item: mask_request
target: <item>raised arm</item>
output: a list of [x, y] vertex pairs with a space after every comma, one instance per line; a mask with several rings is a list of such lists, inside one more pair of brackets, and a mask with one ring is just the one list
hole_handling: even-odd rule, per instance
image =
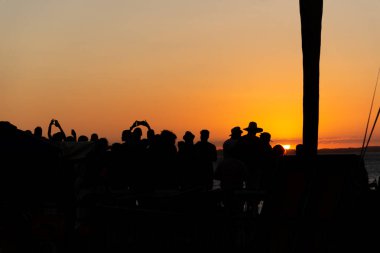
[[137, 120], [131, 125], [129, 130], [132, 131], [132, 129], [138, 125], [138, 121]]
[[71, 133], [74, 138], [75, 142], [77, 142], [77, 135], [75, 130], [73, 129], [72, 128]]
[[151, 130], [151, 128], [147, 121], [145, 120], [141, 122], [141, 125], [145, 126], [145, 128], [146, 126], [148, 130]]
[[58, 129], [59, 129], [63, 136], [63, 139], [66, 140], [66, 136], [59, 122], [57, 121], [59, 120], [55, 120], [55, 124]]
[[56, 124], [55, 123], [55, 121], [56, 120], [52, 119], [49, 124], [48, 129], [48, 136], [49, 140], [52, 140], [51, 129], [52, 125]]

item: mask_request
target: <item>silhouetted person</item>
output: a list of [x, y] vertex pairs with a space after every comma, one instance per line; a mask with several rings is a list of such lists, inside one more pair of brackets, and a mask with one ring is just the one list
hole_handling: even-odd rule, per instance
[[133, 142], [137, 143], [141, 141], [142, 136], [142, 132], [141, 128], [137, 127], [132, 131], [132, 138]]
[[275, 145], [273, 148], [273, 155], [275, 158], [278, 157], [283, 157], [285, 155], [286, 151], [283, 146], [278, 144], [279, 145]]
[[71, 135], [76, 143], [77, 140], [77, 134], [75, 130], [73, 128], [71, 131]]
[[127, 141], [130, 140], [132, 135], [132, 134], [131, 130], [127, 129], [126, 129], [122, 131], [122, 134], [121, 139], [123, 143], [129, 142]]
[[76, 142], [75, 138], [72, 136], [67, 136], [65, 140], [67, 142]]
[[186, 131], [183, 137], [183, 141], [184, 140], [186, 144], [193, 145], [194, 145], [194, 137], [195, 139], [194, 133], [193, 135], [190, 131]]
[[259, 190], [266, 190], [268, 186], [268, 183], [271, 179], [271, 177], [273, 173], [273, 150], [271, 144], [271, 134], [267, 132], [262, 132], [259, 137], [260, 141], [260, 151], [261, 153], [259, 159], [258, 174], [260, 182], [259, 183]]
[[104, 178], [110, 162], [110, 156], [108, 142], [107, 138], [101, 138], [96, 142], [92, 151], [88, 155], [87, 160], [88, 166], [84, 178], [84, 185], [92, 190], [96, 190], [96, 188], [100, 186], [104, 186]]
[[[266, 174], [265, 187], [266, 195], [266, 199], [264, 202], [261, 214], [266, 215], [268, 209], [275, 208], [271, 205], [273, 205], [273, 201], [278, 201], [279, 197], [278, 196], [279, 191], [280, 192], [284, 190], [280, 187], [283, 187], [286, 173], [288, 167], [284, 165], [285, 148], [281, 145], [277, 144], [272, 149], [272, 167], [270, 173]], [[294, 165], [290, 165], [291, 169]]]
[[71, 130], [71, 134], [70, 136], [66, 136], [66, 139], [65, 137], [64, 141], [69, 142], [77, 142], [77, 135], [75, 130], [73, 129]]
[[31, 219], [37, 207], [44, 207], [45, 202], [60, 202], [60, 197], [58, 193], [60, 187], [57, 175], [59, 160], [59, 150], [49, 142], [37, 138], [20, 130], [15, 126], [8, 122], [0, 121], [0, 159], [1, 163], [0, 176], [0, 189], [1, 213], [0, 218], [1, 238], [5, 251], [9, 250], [6, 246], [7, 242], [17, 242], [14, 248], [9, 249], [13, 252], [25, 252], [30, 250], [31, 242]]
[[[250, 122], [247, 128], [243, 128], [246, 132], [247, 130], [247, 134], [241, 137], [238, 143], [239, 154], [240, 158], [245, 164], [247, 168], [248, 173], [246, 189], [256, 191], [260, 189], [261, 175], [261, 165], [260, 156], [263, 152], [259, 137], [255, 135], [260, 133], [264, 130], [262, 128], [258, 128], [256, 122]], [[249, 210], [252, 210], [254, 216], [257, 214], [259, 201], [256, 199], [252, 200], [248, 199], [247, 201]]]
[[136, 126], [143, 126], [147, 128], [147, 138], [143, 138], [141, 139], [142, 145], [143, 145], [145, 149], [149, 146], [151, 141], [153, 141], [155, 134], [154, 130], [150, 127], [149, 123], [145, 120], [143, 121], [136, 121]]
[[110, 148], [111, 152], [111, 158], [109, 172], [109, 182], [111, 189], [119, 190], [120, 189], [125, 190], [127, 189], [126, 178], [125, 170], [123, 162], [123, 151], [122, 144], [120, 143], [113, 143]]
[[191, 189], [197, 186], [197, 179], [198, 175], [196, 170], [195, 155], [195, 149], [194, 140], [195, 136], [190, 131], [186, 131], [183, 137], [183, 141], [179, 141], [177, 145], [178, 145], [178, 160], [180, 173], [181, 187], [182, 190]]
[[262, 132], [259, 137], [262, 148], [263, 155], [267, 157], [271, 156], [272, 151], [272, 147], [270, 143], [271, 141], [271, 134], [267, 132]]
[[[49, 140], [54, 141], [52, 142], [58, 143], [63, 141], [66, 140], [66, 136], [58, 120], [52, 119], [48, 127], [48, 136]], [[60, 131], [52, 135], [51, 132], [52, 129], [51, 129], [53, 125], [57, 127], [59, 130]]]
[[242, 134], [242, 131], [239, 126], [237, 126], [231, 129], [231, 131], [230, 138], [223, 143], [223, 156], [224, 158], [228, 158], [232, 157], [234, 158], [238, 158], [238, 148], [237, 146]]
[[277, 176], [278, 174], [278, 170], [280, 169], [283, 162], [283, 158], [285, 155], [286, 151], [282, 145], [276, 144], [272, 149], [271, 157], [269, 165], [264, 172], [263, 181], [263, 189], [266, 191], [270, 190], [271, 187], [273, 187], [274, 180]]
[[24, 132], [29, 136], [33, 136], [33, 134], [31, 130], [25, 130]]
[[142, 131], [140, 127], [136, 127], [132, 130], [132, 134], [128, 144], [126, 142], [128, 149], [127, 148], [128, 156], [128, 164], [130, 172], [130, 178], [131, 186], [130, 184], [131, 189], [134, 193], [139, 194], [145, 192], [148, 186], [146, 180], [147, 175], [146, 171], [147, 167], [146, 152], [146, 147], [141, 138], [142, 136]]
[[36, 138], [41, 139], [42, 137], [42, 128], [39, 126], [38, 126], [34, 129], [34, 133], [33, 134]]
[[235, 127], [231, 129], [230, 139], [226, 140], [223, 145], [223, 159], [217, 166], [215, 172], [215, 179], [220, 180], [220, 185], [223, 195], [223, 203], [227, 211], [231, 214], [235, 214], [243, 212], [244, 203], [243, 199], [238, 197], [237, 192], [244, 189], [244, 185], [247, 179], [247, 169], [245, 165], [242, 161], [238, 159], [237, 150], [237, 144], [243, 131], [239, 127]]
[[195, 149], [196, 159], [197, 165], [196, 165], [199, 175], [199, 185], [207, 190], [211, 190], [213, 186], [214, 169], [213, 164], [217, 159], [217, 155], [216, 146], [208, 141], [209, 137], [209, 131], [205, 129], [200, 131], [200, 140], [195, 145]]
[[[153, 167], [155, 163], [154, 159], [151, 159], [151, 155], [148, 150], [151, 142], [154, 142], [154, 132], [146, 121], [135, 121], [131, 126], [129, 130], [123, 130], [123, 137], [124, 143], [122, 144], [123, 150], [123, 160], [124, 160], [121, 174], [125, 174], [125, 179], [131, 192], [138, 195], [145, 195], [152, 192], [154, 189], [154, 185], [152, 173]], [[147, 133], [148, 139], [142, 138], [143, 133], [141, 128], [138, 126], [143, 126], [147, 128], [149, 133]], [[137, 198], [139, 206], [143, 206], [147, 204], [145, 199], [141, 198]]]
[[179, 176], [177, 158], [177, 149], [175, 145], [176, 135], [172, 132], [168, 130], [163, 130], [159, 136], [158, 142], [153, 151], [153, 158], [156, 162], [154, 168], [153, 168], [155, 176], [155, 184], [157, 189], [162, 190], [178, 190], [179, 184]]
[[85, 142], [89, 141], [88, 137], [84, 135], [80, 135], [78, 138], [78, 142]]
[[155, 137], [155, 131], [153, 129], [149, 129], [147, 132], [147, 138], [149, 141], [150, 143]]
[[95, 142], [99, 140], [99, 137], [97, 133], [93, 133], [92, 135], [91, 133], [90, 140], [90, 141]]
[[296, 147], [296, 156], [301, 157], [305, 156], [304, 155], [304, 151], [303, 144], [297, 144]]
[[121, 138], [122, 141], [121, 146], [120, 152], [117, 153], [118, 159], [118, 165], [117, 167], [119, 171], [116, 173], [121, 176], [120, 177], [118, 181], [121, 188], [123, 184], [124, 185], [126, 189], [132, 190], [132, 184], [134, 180], [134, 176], [133, 173], [134, 169], [133, 152], [132, 129], [133, 131], [134, 123], [129, 129], [125, 129], [122, 131]]

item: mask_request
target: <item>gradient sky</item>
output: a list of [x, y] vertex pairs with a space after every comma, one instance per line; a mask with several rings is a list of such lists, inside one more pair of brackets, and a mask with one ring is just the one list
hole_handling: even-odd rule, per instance
[[[229, 136], [232, 126], [246, 127], [250, 121], [256, 121], [260, 127], [272, 134], [273, 144], [298, 144], [302, 137], [302, 54], [298, 0], [108, 0], [0, 0], [0, 120], [9, 121], [24, 130], [42, 126], [46, 136], [47, 126], [52, 118], [58, 119], [68, 134], [73, 127], [79, 135], [96, 132], [111, 142], [119, 142], [122, 130], [129, 127], [135, 120], [147, 120], [157, 132], [166, 129], [172, 130], [180, 140], [186, 130], [192, 131], [199, 140], [199, 130], [205, 128], [211, 131], [210, 141], [219, 146]], [[321, 50], [319, 147], [356, 147], [361, 146], [380, 62], [380, 0], [325, 0]], [[375, 129], [370, 145], [380, 145], [380, 130]], [[380, 104], [380, 94], [376, 97], [371, 126]]]

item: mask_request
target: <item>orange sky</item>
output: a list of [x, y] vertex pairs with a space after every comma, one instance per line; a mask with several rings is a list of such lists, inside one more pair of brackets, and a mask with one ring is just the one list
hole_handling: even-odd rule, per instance
[[[58, 119], [67, 133], [73, 128], [80, 134], [90, 135], [94, 131], [114, 142], [119, 141], [121, 132], [136, 120], [147, 120], [158, 133], [165, 128], [174, 131], [180, 140], [186, 130], [192, 131], [198, 140], [200, 130], [205, 128], [211, 131], [210, 140], [219, 146], [228, 136], [233, 126], [246, 127], [250, 121], [256, 121], [260, 127], [272, 134], [273, 144], [299, 143], [302, 136], [302, 56], [298, 0], [242, 0], [238, 1], [220, 0], [197, 0], [191, 1], [169, 0], [133, 0], [128, 1], [72, 0], [61, 1], [53, 0], [0, 0], [0, 115], [0, 120], [10, 121], [21, 129], [31, 129], [40, 124], [46, 133], [51, 118]], [[380, 2], [372, 0], [325, 0], [324, 9], [321, 58], [319, 148], [361, 146], [373, 91], [380, 63]], [[375, 130], [371, 145], [380, 145], [380, 131]], [[373, 119], [380, 104], [377, 98], [374, 106]]]

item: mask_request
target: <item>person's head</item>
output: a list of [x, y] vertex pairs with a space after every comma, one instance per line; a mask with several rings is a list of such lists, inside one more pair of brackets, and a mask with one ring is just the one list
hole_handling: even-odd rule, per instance
[[281, 157], [285, 155], [285, 151], [286, 152], [284, 147], [283, 146], [278, 144], [279, 145], [275, 145], [272, 150], [274, 157]]
[[90, 141], [94, 141], [92, 142], [99, 140], [98, 134], [97, 133], [93, 133], [92, 135], [91, 133]]
[[181, 151], [185, 149], [185, 141], [178, 141], [177, 146], [178, 146], [178, 150]]
[[149, 140], [153, 140], [155, 137], [155, 133], [153, 129], [149, 129], [147, 132], [147, 139]]
[[75, 142], [76, 141], [74, 137], [72, 136], [67, 136], [65, 141], [68, 142]]
[[162, 142], [163, 143], [171, 145], [175, 145], [175, 143], [177, 136], [172, 132], [168, 130], [163, 130], [160, 135], [160, 139]]
[[39, 126], [38, 126], [34, 129], [34, 133], [33, 133], [36, 138], [41, 138], [42, 136], [42, 128]]
[[183, 139], [185, 142], [186, 143], [193, 143], [195, 137], [194, 134], [193, 135], [190, 131], [186, 131], [183, 137]]
[[111, 151], [114, 152], [118, 152], [122, 149], [122, 145], [119, 143], [113, 143], [110, 148]]
[[266, 132], [262, 132], [260, 135], [260, 140], [265, 143], [269, 143], [271, 141], [271, 137], [270, 133]]
[[138, 127], [134, 129], [132, 133], [132, 135], [134, 140], [140, 140], [142, 136], [142, 132], [141, 128]]
[[131, 135], [132, 135], [130, 130], [127, 129], [122, 131], [122, 135], [121, 138], [123, 142], [126, 142], [130, 139]]
[[250, 122], [248, 127], [243, 129], [246, 130], [249, 134], [253, 134], [256, 135], [258, 133], [262, 132], [263, 130], [262, 128], [258, 128], [257, 125], [257, 123], [255, 122]]
[[52, 139], [53, 142], [60, 142], [64, 141], [64, 136], [62, 132], [57, 132], [53, 134]]
[[296, 147], [296, 156], [303, 156], [304, 153], [303, 144], [297, 144]]
[[88, 137], [84, 135], [82, 135], [78, 137], [78, 142], [87, 142], [88, 141]]
[[98, 147], [100, 151], [104, 151], [108, 150], [109, 146], [108, 145], [108, 140], [105, 138], [100, 138], [96, 143], [96, 144]]
[[205, 129], [204, 129], [200, 131], [200, 140], [203, 141], [207, 141], [209, 138], [209, 131]]
[[233, 127], [231, 130], [231, 134], [230, 135], [232, 139], [236, 139], [240, 137], [241, 137], [242, 133], [243, 132], [239, 126], [235, 126], [237, 127]]

